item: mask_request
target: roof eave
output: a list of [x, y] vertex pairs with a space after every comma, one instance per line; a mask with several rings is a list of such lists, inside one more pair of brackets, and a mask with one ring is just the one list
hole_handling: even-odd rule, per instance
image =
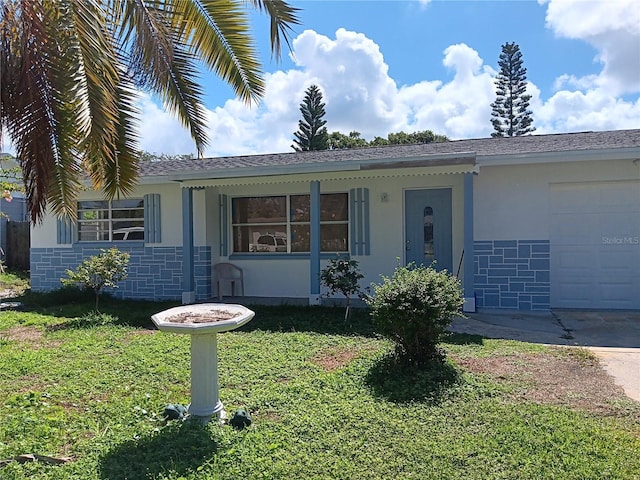
[[421, 167], [432, 167], [469, 165], [476, 166], [476, 152], [463, 152], [461, 153], [426, 155], [420, 156], [377, 159], [328, 162], [316, 162], [312, 163], [250, 167], [226, 168], [196, 170], [164, 175], [151, 175], [142, 177], [140, 183], [153, 184], [208, 179], [222, 179], [252, 177], [323, 173], [371, 170], [394, 169]]
[[536, 164], [567, 162], [615, 160], [635, 160], [640, 158], [640, 147], [625, 147], [623, 148], [593, 149], [544, 152], [535, 152], [516, 154], [503, 154], [481, 155], [476, 156], [479, 167], [488, 166]]

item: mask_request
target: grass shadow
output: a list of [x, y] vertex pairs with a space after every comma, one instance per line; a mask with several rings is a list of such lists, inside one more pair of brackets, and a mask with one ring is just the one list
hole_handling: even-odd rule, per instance
[[[32, 292], [17, 298], [22, 304], [21, 311], [28, 311], [65, 319], [66, 320], [49, 328], [56, 330], [89, 328], [107, 324], [130, 326], [141, 328], [156, 329], [150, 317], [154, 314], [181, 304], [175, 301], [154, 301], [117, 299], [107, 294], [102, 294], [99, 305], [100, 315], [95, 315], [95, 297], [93, 292], [69, 287], [50, 292]], [[344, 308], [323, 306], [304, 306], [286, 305], [278, 306], [248, 305], [256, 314], [253, 320], [241, 328], [242, 331], [312, 332], [324, 334], [372, 337], [376, 336], [369, 310], [362, 308], [353, 308], [348, 319], [344, 319]], [[111, 315], [112, 319], [105, 318]]]
[[264, 331], [291, 332], [311, 332], [323, 334], [372, 337], [376, 336], [370, 314], [367, 309], [352, 309], [349, 319], [344, 319], [344, 308], [319, 306], [249, 306], [256, 314], [253, 320], [243, 326], [240, 330], [247, 332], [259, 330]]
[[101, 456], [99, 460], [99, 468], [100, 478], [107, 480], [158, 478], [162, 475], [170, 472], [172, 478], [184, 476], [195, 472], [197, 468], [205, 463], [215, 456], [219, 447], [219, 442], [211, 433], [209, 429], [193, 422], [173, 422], [164, 427], [161, 431], [139, 439], [132, 439], [118, 445]]
[[48, 327], [53, 330], [91, 328], [96, 326], [109, 324], [151, 329], [156, 328], [151, 320], [151, 315], [171, 307], [179, 305], [179, 302], [165, 301], [128, 300], [118, 299], [106, 294], [101, 295], [99, 306], [100, 313], [95, 312], [95, 297], [94, 293], [75, 288], [63, 288], [50, 292], [32, 292], [19, 297], [22, 304], [21, 310], [66, 319], [62, 322]]
[[480, 335], [463, 333], [447, 332], [441, 337], [440, 342], [445, 344], [458, 345], [483, 345], [486, 338]]
[[445, 358], [433, 360], [426, 364], [418, 366], [408, 365], [405, 360], [394, 352], [380, 358], [371, 368], [364, 380], [375, 396], [396, 403], [406, 403], [415, 401], [424, 402], [435, 405], [450, 397], [451, 391], [457, 387], [462, 381], [462, 374], [455, 366]]

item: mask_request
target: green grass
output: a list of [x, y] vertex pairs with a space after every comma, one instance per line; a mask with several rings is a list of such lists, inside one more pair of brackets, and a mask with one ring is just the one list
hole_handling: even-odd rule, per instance
[[4, 273], [0, 273], [0, 289], [6, 289], [10, 288], [20, 292], [24, 291], [25, 289], [29, 287], [29, 277], [28, 272], [16, 271], [5, 269]]
[[[3, 312], [0, 316], [0, 460], [27, 453], [73, 458], [65, 465], [11, 462], [0, 468], [1, 479], [368, 479], [640, 479], [640, 425], [637, 405], [625, 405], [635, 414], [600, 416], [582, 411], [515, 400], [509, 392], [514, 388], [465, 371], [451, 360], [420, 370], [402, 368], [395, 360], [391, 343], [375, 335], [366, 313], [356, 311], [346, 324], [341, 309], [278, 307], [255, 307], [257, 317], [240, 330], [219, 335], [220, 396], [230, 414], [240, 407], [252, 412], [253, 426], [240, 432], [214, 423], [203, 428], [187, 423], [163, 423], [161, 413], [167, 403], [189, 403], [189, 338], [151, 329], [150, 315], [172, 304], [103, 300], [101, 309], [107, 316], [82, 318], [92, 307], [93, 299], [70, 291], [53, 295], [27, 295], [21, 299], [29, 311]], [[449, 335], [442, 347], [457, 358], [546, 352], [548, 347], [462, 335]]]

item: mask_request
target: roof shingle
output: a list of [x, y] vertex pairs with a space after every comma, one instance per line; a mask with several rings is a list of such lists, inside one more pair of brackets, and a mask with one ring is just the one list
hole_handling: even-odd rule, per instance
[[478, 156], [492, 156], [588, 150], [601, 150], [640, 147], [640, 129], [596, 132], [587, 132], [511, 137], [458, 140], [438, 143], [407, 145], [397, 145], [351, 149], [267, 154], [153, 162], [144, 162], [141, 166], [141, 176], [165, 176], [189, 172], [210, 172], [233, 169], [250, 169], [270, 167], [328, 164], [334, 162], [406, 159], [436, 155], [474, 153]]

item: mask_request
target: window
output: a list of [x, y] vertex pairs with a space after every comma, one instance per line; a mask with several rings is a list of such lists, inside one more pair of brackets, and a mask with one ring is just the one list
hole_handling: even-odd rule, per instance
[[144, 199], [126, 199], [128, 200], [100, 201], [83, 201], [78, 203], [78, 241], [109, 241], [144, 240]]
[[[232, 217], [233, 253], [257, 252], [302, 253], [310, 252], [310, 195], [291, 195], [232, 198]], [[320, 244], [322, 252], [347, 252], [349, 244], [349, 210], [348, 193], [320, 194]]]

